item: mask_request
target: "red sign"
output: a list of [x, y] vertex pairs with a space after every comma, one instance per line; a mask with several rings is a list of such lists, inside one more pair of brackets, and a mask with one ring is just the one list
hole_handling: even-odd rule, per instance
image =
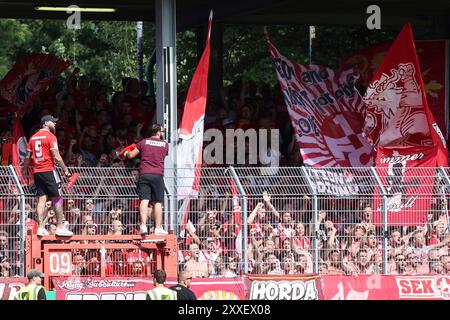
[[433, 276], [400, 276], [394, 277], [398, 287], [398, 293], [399, 299], [439, 299], [450, 300], [450, 276], [446, 275], [437, 275]]
[[306, 276], [250, 276], [246, 277], [247, 283], [247, 299], [250, 300], [322, 300], [323, 298], [319, 275], [308, 275]]
[[56, 293], [56, 299], [59, 300], [145, 300], [147, 290], [153, 288], [153, 282], [151, 278], [146, 279], [140, 278], [87, 278], [77, 277], [63, 277], [53, 278], [53, 283]]
[[17, 298], [17, 293], [24, 287], [25, 287], [28, 282], [26, 278], [0, 278], [0, 300], [16, 300]]
[[[71, 277], [60, 277], [58, 278], [53, 278], [53, 284], [55, 288], [57, 300], [146, 300], [146, 291], [154, 288], [153, 282], [153, 278], [93, 278]], [[219, 279], [196, 279], [192, 280], [190, 289], [194, 292], [199, 300], [241, 300], [245, 299], [245, 291], [243, 278], [223, 278]], [[173, 278], [166, 282], [166, 287], [174, 286], [177, 283]]]
[[191, 289], [196, 295], [199, 300], [245, 300], [246, 294], [243, 277], [236, 278], [226, 278], [194, 279], [191, 283]]
[[377, 275], [360, 275], [356, 276], [336, 275], [327, 275], [322, 277], [323, 295], [325, 300], [394, 300], [398, 299], [397, 288], [393, 276]]
[[[355, 276], [335, 275], [261, 276], [254, 276], [247, 277], [195, 279], [191, 282], [191, 288], [199, 300], [400, 300], [431, 299], [450, 300], [450, 277], [445, 275], [407, 276], [373, 275], [361, 275]], [[57, 300], [145, 300], [146, 291], [154, 288], [152, 278], [96, 278], [62, 277], [53, 279]], [[0, 289], [3, 299], [15, 299], [17, 292], [27, 283], [25, 278], [0, 279]], [[169, 287], [176, 284], [175, 279], [170, 279], [165, 285]]]
[[446, 300], [450, 300], [450, 277], [439, 275], [415, 276], [365, 275], [351, 276], [339, 275], [327, 275], [322, 277], [324, 300], [406, 300], [423, 299]]

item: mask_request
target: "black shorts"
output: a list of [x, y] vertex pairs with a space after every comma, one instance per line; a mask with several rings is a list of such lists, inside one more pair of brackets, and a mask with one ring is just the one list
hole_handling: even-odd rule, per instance
[[138, 184], [137, 186], [139, 198], [141, 200], [148, 200], [162, 203], [164, 200], [164, 183], [163, 176], [155, 174], [144, 174], [139, 176]]
[[46, 195], [49, 197], [58, 197], [62, 195], [61, 190], [61, 180], [58, 173], [55, 171], [50, 171], [48, 172], [44, 172], [34, 173], [34, 182], [36, 189], [36, 196], [41, 196]]

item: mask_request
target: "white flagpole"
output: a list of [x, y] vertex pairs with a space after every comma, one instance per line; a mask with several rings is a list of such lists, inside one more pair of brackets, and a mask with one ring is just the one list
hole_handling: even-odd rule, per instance
[[311, 25], [309, 27], [309, 64], [313, 64], [313, 40], [314, 40], [316, 35], [315, 32], [315, 26]]

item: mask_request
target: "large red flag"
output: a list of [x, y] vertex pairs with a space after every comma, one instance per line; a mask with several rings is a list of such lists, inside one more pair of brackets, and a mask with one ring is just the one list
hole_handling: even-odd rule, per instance
[[[447, 128], [448, 120], [446, 116], [448, 109], [449, 100], [448, 87], [449, 83], [448, 76], [449, 71], [447, 67], [449, 59], [449, 40], [415, 40], [415, 45], [425, 87], [428, 104], [439, 126], [445, 137], [448, 137]], [[342, 71], [353, 67], [360, 75], [357, 83], [367, 87], [373, 76], [393, 42], [387, 42], [375, 45], [369, 47], [343, 56], [340, 62]]]
[[13, 106], [17, 108], [19, 120], [21, 118], [27, 107], [37, 95], [53, 82], [71, 64], [50, 54], [32, 54], [17, 60], [14, 66], [0, 82], [0, 96], [2, 97]]
[[335, 73], [332, 69], [317, 65], [303, 65], [290, 60], [283, 56], [271, 42], [266, 31], [266, 37], [275, 66], [278, 78], [288, 110], [303, 160], [306, 165], [318, 167], [363, 167], [373, 165], [373, 158], [372, 147], [363, 134], [363, 130], [365, 106], [361, 96], [354, 86], [355, 74], [352, 69], [341, 73]]
[[[428, 167], [447, 166], [448, 162], [446, 143], [427, 104], [423, 82], [414, 45], [411, 27], [408, 23], [402, 30], [390, 49], [369, 85], [364, 98], [367, 108], [367, 112], [365, 124], [365, 134], [373, 144], [377, 146], [377, 155], [376, 160], [377, 170], [388, 194], [388, 221], [390, 225], [418, 225], [423, 224], [430, 208], [434, 174], [418, 174], [417, 167]], [[376, 223], [380, 223], [382, 219], [381, 213], [380, 198], [376, 196], [374, 205], [377, 210], [374, 218]]]
[[[367, 106], [367, 111], [365, 123], [365, 134], [372, 141], [374, 145], [383, 147], [396, 146], [436, 147], [441, 151], [446, 149], [445, 141], [438, 127], [427, 103], [423, 81], [420, 70], [415, 49], [411, 27], [407, 23], [391, 47], [385, 58], [375, 74], [363, 98]], [[447, 165], [447, 156], [438, 159], [438, 165]]]
[[[71, 64], [50, 54], [32, 54], [17, 60], [14, 66], [0, 82], [0, 97], [7, 101], [17, 112], [14, 126], [12, 134], [11, 154], [12, 165], [18, 167], [22, 165], [25, 156], [27, 144], [20, 122], [23, 115], [33, 100], [38, 95], [57, 79], [57, 77]], [[27, 184], [32, 183], [32, 176], [22, 178], [21, 169], [16, 170], [20, 183]]]
[[177, 158], [178, 177], [177, 185], [178, 199], [183, 199], [189, 196], [196, 196], [199, 189], [199, 181], [201, 173], [203, 142], [204, 118], [206, 106], [209, 64], [210, 54], [210, 36], [212, 24], [212, 10], [208, 22], [208, 32], [205, 49], [194, 74], [189, 88], [182, 118], [179, 128], [179, 141], [177, 145]]

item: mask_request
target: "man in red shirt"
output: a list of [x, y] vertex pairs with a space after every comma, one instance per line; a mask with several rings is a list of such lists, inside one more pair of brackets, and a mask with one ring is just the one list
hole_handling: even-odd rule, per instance
[[151, 138], [143, 139], [131, 150], [126, 150], [123, 154], [126, 158], [131, 159], [141, 153], [140, 173], [138, 183], [138, 191], [140, 202], [140, 209], [141, 223], [140, 230], [141, 234], [148, 234], [147, 226], [148, 206], [150, 201], [152, 201], [155, 219], [155, 235], [166, 235], [167, 233], [162, 227], [162, 203], [164, 200], [164, 182], [163, 178], [164, 172], [164, 160], [168, 153], [168, 146], [167, 142], [163, 141], [164, 137], [164, 130], [162, 126], [158, 124], [153, 124], [151, 132]]
[[31, 137], [28, 144], [27, 152], [23, 168], [24, 175], [26, 173], [31, 159], [32, 159], [34, 179], [36, 189], [37, 203], [36, 211], [38, 215], [39, 225], [37, 235], [44, 236], [49, 234], [44, 225], [45, 213], [45, 204], [48, 198], [52, 201], [57, 219], [57, 226], [56, 235], [61, 236], [71, 236], [74, 234], [64, 227], [63, 201], [61, 191], [61, 180], [55, 168], [55, 162], [62, 168], [66, 177], [71, 176], [58, 151], [58, 143], [55, 134], [54, 136], [57, 119], [50, 115], [42, 116], [41, 123], [42, 128]]

